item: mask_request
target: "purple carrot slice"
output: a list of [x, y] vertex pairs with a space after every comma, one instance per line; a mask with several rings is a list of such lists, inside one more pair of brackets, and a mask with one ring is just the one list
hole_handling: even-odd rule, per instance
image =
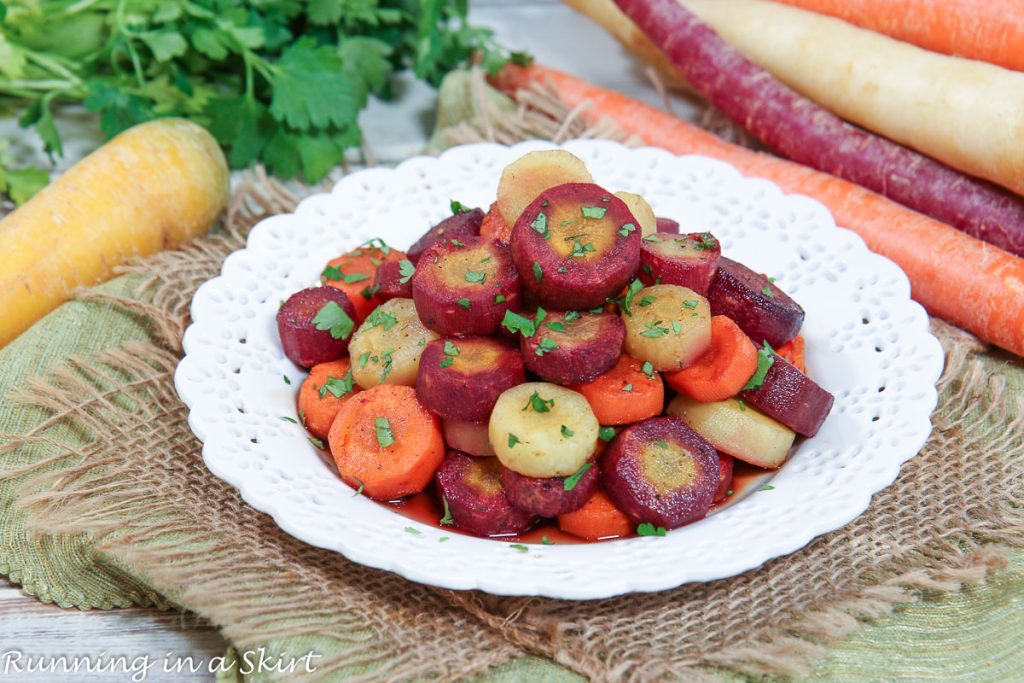
[[500, 480], [501, 465], [495, 457], [475, 457], [453, 450], [449, 450], [437, 471], [435, 479], [438, 493], [457, 527], [482, 536], [517, 534], [527, 530], [536, 520], [533, 514], [514, 508], [507, 499]]
[[680, 224], [673, 219], [665, 217], [656, 217], [656, 231], [660, 233], [668, 233], [677, 235], [680, 234]]
[[278, 311], [276, 320], [283, 351], [288, 358], [298, 365], [309, 368], [317, 364], [338, 359], [345, 355], [355, 325], [356, 311], [352, 303], [344, 292], [334, 287], [315, 287], [301, 290], [288, 298]]
[[724, 315], [732, 319], [758, 345], [765, 341], [775, 348], [782, 346], [798, 335], [805, 316], [804, 310], [768, 277], [758, 273], [738, 262], [722, 257], [708, 291], [708, 298], [713, 315]]
[[504, 391], [525, 381], [525, 373], [522, 357], [512, 342], [491, 337], [466, 337], [435, 340], [427, 344], [420, 358], [416, 385], [417, 397], [427, 409], [445, 419], [466, 422], [486, 422], [498, 398]]
[[587, 462], [579, 473], [566, 477], [537, 478], [525, 476], [502, 466], [500, 478], [506, 496], [514, 508], [543, 517], [553, 517], [571, 512], [582, 507], [600, 484], [600, 469], [595, 462]]
[[535, 333], [530, 337], [522, 337], [520, 343], [525, 365], [532, 372], [547, 381], [565, 385], [587, 383], [614, 367], [622, 352], [626, 329], [620, 317], [613, 313], [592, 314], [570, 311], [548, 313]]
[[689, 288], [706, 297], [710, 285], [715, 275], [721, 254], [720, 242], [709, 232], [682, 235], [658, 232], [642, 239], [639, 277], [645, 286], [650, 286], [656, 283], [677, 285]]
[[426, 249], [432, 245], [444, 239], [453, 239], [462, 240], [479, 235], [485, 214], [481, 209], [475, 208], [469, 211], [460, 212], [446, 218], [430, 229], [413, 244], [406, 252], [409, 260], [416, 265]]
[[818, 431], [831, 410], [834, 400], [833, 396], [779, 355], [773, 354], [774, 361], [764, 377], [763, 381], [758, 388], [742, 391], [740, 396], [770, 417], [796, 432], [808, 437], [813, 437]]
[[388, 261], [383, 263], [377, 268], [373, 286], [377, 295], [383, 302], [396, 298], [412, 298], [411, 274], [414, 268], [411, 261], [404, 265], [405, 261]]

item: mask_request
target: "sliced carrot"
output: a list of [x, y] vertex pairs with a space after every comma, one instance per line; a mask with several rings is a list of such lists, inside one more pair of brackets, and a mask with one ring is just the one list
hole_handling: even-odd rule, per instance
[[353, 396], [343, 404], [329, 431], [330, 450], [342, 479], [350, 486], [377, 500], [393, 500], [421, 491], [430, 483], [445, 453], [440, 420], [420, 404], [412, 387], [382, 384]]
[[803, 337], [798, 335], [789, 342], [775, 349], [776, 353], [788, 361], [804, 374], [806, 374], [805, 356], [805, 345]]
[[510, 241], [512, 229], [498, 210], [496, 202], [490, 206], [489, 212], [485, 215], [481, 226], [480, 235], [487, 238], [502, 241], [506, 243]]
[[738, 394], [757, 369], [757, 348], [735, 322], [726, 316], [718, 315], [711, 319], [711, 348], [689, 367], [663, 375], [670, 388], [701, 402], [720, 401]]
[[315, 436], [322, 439], [327, 437], [333, 421], [344, 403], [362, 389], [352, 380], [350, 359], [343, 358], [338, 360], [322, 363], [314, 366], [300, 388], [298, 399], [299, 416], [304, 426]]
[[598, 488], [580, 509], [558, 516], [558, 523], [561, 530], [586, 540], [593, 541], [604, 539], [630, 536], [633, 531], [633, 523], [627, 515], [617, 508], [603, 489]]
[[528, 68], [506, 66], [495, 83], [506, 92], [550, 82], [569, 108], [589, 104], [582, 114], [592, 122], [611, 121], [650, 144], [677, 154], [704, 154], [730, 163], [747, 175], [764, 177], [778, 184], [784, 192], [805, 194], [820, 201], [832, 211], [838, 224], [860, 234], [872, 251], [886, 256], [902, 268], [911, 282], [912, 296], [932, 313], [1016, 354], [1024, 356], [1024, 261], [947, 225], [906, 208], [857, 185], [789, 161], [733, 145], [707, 131], [660, 110], [613, 91], [600, 88], [568, 74], [535, 64]]
[[660, 414], [664, 406], [664, 385], [658, 372], [648, 367], [650, 374], [645, 373], [643, 363], [627, 355], [623, 354], [613, 368], [588, 383], [569, 387], [585, 396], [598, 420], [602, 425], [616, 425], [632, 423]]
[[320, 280], [328, 285], [341, 289], [347, 294], [356, 309], [357, 323], [361, 322], [383, 301], [373, 293], [372, 287], [378, 266], [385, 261], [400, 261], [406, 258], [405, 253], [388, 247], [386, 251], [378, 246], [364, 246], [330, 260]]

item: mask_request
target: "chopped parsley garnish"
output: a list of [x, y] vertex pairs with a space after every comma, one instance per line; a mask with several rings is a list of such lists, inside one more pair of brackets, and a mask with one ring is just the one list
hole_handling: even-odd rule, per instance
[[399, 281], [400, 284], [405, 284], [409, 282], [417, 270], [412, 262], [407, 259], [404, 259], [399, 262], [399, 271], [402, 276]]
[[528, 338], [533, 336], [536, 333], [547, 314], [543, 308], [538, 307], [535, 320], [531, 320], [511, 310], [506, 311], [502, 324], [507, 330], [514, 333], [518, 332], [523, 336]]
[[632, 223], [626, 223], [620, 228], [618, 232], [621, 236], [626, 237], [630, 234], [636, 231], [636, 226]]
[[320, 331], [328, 331], [333, 339], [347, 339], [354, 329], [355, 324], [351, 317], [335, 301], [329, 301], [319, 311], [313, 319], [316, 329]]
[[371, 300], [379, 291], [380, 287], [376, 285], [372, 285], [365, 288], [359, 293], [363, 298], [367, 300]]
[[757, 363], [757, 367], [753, 375], [741, 391], [758, 390], [762, 385], [769, 370], [775, 362], [774, 352], [768, 343], [764, 342], [763, 347], [758, 350]]
[[563, 333], [567, 331], [563, 323], [558, 321], [549, 321], [544, 324], [551, 330], [556, 332]]
[[455, 356], [459, 355], [460, 351], [458, 347], [451, 341], [445, 341], [443, 348], [443, 352], [445, 357], [440, 364], [439, 367], [444, 368], [451, 366], [453, 364]]
[[382, 307], [378, 307], [365, 319], [364, 323], [370, 327], [383, 326], [384, 331], [388, 331], [398, 323], [398, 319], [394, 316], [384, 311]]
[[472, 283], [476, 283], [483, 284], [486, 280], [486, 273], [484, 272], [468, 271], [464, 276], [466, 281]]
[[389, 420], [385, 417], [375, 417], [375, 430], [377, 442], [381, 448], [386, 448], [392, 445], [395, 441], [393, 431]]
[[286, 422], [297, 425], [298, 423], [295, 419], [287, 416], [281, 416], [279, 419]]
[[746, 407], [745, 402], [743, 399], [737, 399], [737, 403], [739, 408], [741, 412], [745, 412], [746, 411]]
[[765, 285], [761, 291], [762, 294], [770, 298], [775, 298], [775, 296], [769, 285]]
[[343, 275], [341, 268], [333, 265], [329, 265], [321, 272], [321, 278], [326, 281], [336, 281], [341, 279]]
[[639, 333], [641, 335], [650, 338], [659, 338], [668, 334], [669, 330], [668, 328], [659, 326], [662, 321], [651, 321], [647, 323], [645, 329]]
[[550, 540], [549, 539], [547, 535], [542, 535], [541, 539], [541, 543], [544, 545], [554, 545], [554, 542]]
[[592, 243], [583, 244], [577, 240], [574, 244], [570, 253], [570, 257], [580, 258], [584, 258], [588, 253], [592, 253], [596, 251], [596, 249]]
[[538, 347], [535, 352], [537, 356], [542, 356], [546, 353], [556, 350], [558, 347], [557, 343], [553, 340], [547, 337], [542, 337], [539, 342]]
[[317, 448], [323, 450], [325, 447], [324, 443], [319, 439], [315, 437], [308, 437], [309, 442]]
[[682, 307], [686, 309], [691, 310], [695, 309], [699, 304], [698, 300], [689, 299], [682, 302]]
[[640, 536], [652, 536], [663, 537], [667, 535], [667, 530], [663, 527], [656, 527], [651, 523], [642, 523], [637, 526], [636, 532]]
[[459, 298], [456, 303], [467, 310], [471, 308], [471, 301], [467, 298]]
[[360, 369], [364, 369], [370, 357], [370, 352], [365, 352], [360, 355], [358, 361]]
[[493, 301], [495, 305], [503, 303], [506, 301], [506, 297], [503, 295], [499, 294], [495, 296]]
[[392, 355], [395, 349], [388, 349], [380, 355], [383, 361], [382, 368], [383, 371], [380, 378], [380, 383], [383, 384], [386, 380], [392, 369], [393, 360]]
[[631, 383], [626, 383], [621, 389], [621, 391], [626, 392], [632, 392], [635, 386]]
[[644, 288], [643, 284], [639, 279], [635, 279], [630, 284], [624, 297], [619, 302], [622, 309], [627, 315], [632, 316], [632, 309], [631, 307], [636, 294]]
[[324, 384], [319, 390], [319, 395], [322, 399], [329, 392], [338, 399], [347, 394], [353, 391], [354, 385], [354, 378], [350, 369], [344, 378], [328, 377]]
[[[387, 255], [391, 252], [391, 248], [383, 239], [374, 237], [358, 246], [361, 247], [365, 247], [378, 250], [385, 255]], [[361, 255], [363, 254], [356, 253], [352, 255]]]
[[568, 438], [573, 436], [574, 432], [566, 426], [562, 424], [561, 429], [561, 433], [564, 437]]
[[607, 203], [611, 202], [611, 197], [606, 196], [601, 199], [602, 202]]
[[567, 268], [564, 266], [560, 266], [557, 270], [558, 273], [562, 274], [567, 273]]
[[291, 384], [291, 380], [290, 379], [287, 375], [283, 375], [283, 380], [286, 385], [290, 385]]
[[583, 206], [581, 209], [581, 214], [584, 218], [603, 219], [607, 212], [607, 207], [599, 207]]
[[515, 543], [517, 544], [510, 544], [509, 547], [517, 551], [524, 553], [528, 552], [529, 550], [528, 546], [521, 544]]
[[465, 212], [471, 211], [471, 209], [457, 200], [452, 199], [450, 202], [450, 209], [453, 215]]
[[303, 410], [299, 410], [298, 413], [299, 419], [303, 426], [307, 425], [306, 424], [306, 418], [305, 413]]
[[443, 517], [439, 520], [439, 524], [447, 526], [449, 525], [453, 525], [454, 521], [452, 517], [449, 503], [446, 497], [442, 495], [442, 500], [444, 512]]
[[609, 426], [601, 426], [599, 430], [599, 437], [602, 441], [609, 442], [616, 436], [616, 432], [614, 428]]
[[668, 448], [668, 443], [664, 441], [653, 441], [652, 443], [657, 446], [661, 448], [666, 449]]
[[547, 215], [543, 212], [539, 212], [535, 218], [530, 224], [531, 229], [532, 229], [546, 239], [551, 234], [547, 224]]
[[554, 399], [543, 399], [536, 390], [534, 391], [528, 400], [522, 411], [527, 411], [532, 407], [533, 410], [538, 413], [545, 413], [550, 412], [555, 403]]
[[641, 266], [641, 270], [647, 274], [649, 276], [653, 274], [651, 268], [649, 264], [644, 264]]
[[700, 239], [694, 241], [694, 247], [699, 250], [713, 250], [719, 246], [718, 240], [709, 232], [705, 232], [700, 235]]
[[645, 361], [642, 366], [641, 370], [649, 379], [654, 380], [654, 369], [653, 364], [649, 361]]
[[365, 486], [363, 482], [359, 478], [353, 477], [358, 484], [358, 487], [354, 493], [352, 497], [356, 497], [362, 494], [364, 490]]
[[465, 246], [465, 243], [457, 239], [452, 238], [450, 241], [454, 246], [460, 248]]
[[412, 527], [408, 526], [407, 525], [404, 529], [405, 532], [410, 534], [413, 535], [421, 535], [422, 532]]
[[641, 307], [648, 306], [656, 301], [656, 297], [651, 295], [646, 295], [636, 304]]
[[543, 271], [541, 265], [535, 261], [532, 268], [534, 276], [537, 282], [541, 282], [543, 275]]
[[574, 489], [584, 474], [594, 465], [590, 461], [582, 465], [577, 471], [568, 477], [565, 478], [563, 486], [565, 491], [570, 491]]
[[511, 448], [517, 444], [522, 442], [520, 440], [517, 436], [510, 432], [508, 435], [508, 447]]
[[444, 536], [442, 538], [441, 536], [438, 540], [439, 543], [447, 542], [448, 541], [450, 537]]
[[577, 311], [566, 311], [563, 317], [565, 321], [570, 322], [578, 319], [582, 317], [581, 313]]
[[589, 309], [588, 312], [592, 314], [600, 314], [604, 312], [604, 305], [600, 305], [592, 309]]
[[642, 241], [651, 243], [658, 242], [662, 241], [660, 237], [656, 234], [652, 234], [646, 236], [642, 238]]
[[763, 484], [759, 487], [758, 491], [767, 491], [774, 490], [775, 487], [768, 484]]
[[673, 331], [674, 335], [678, 335], [682, 332], [682, 327], [680, 323], [676, 321], [672, 321], [671, 324]]

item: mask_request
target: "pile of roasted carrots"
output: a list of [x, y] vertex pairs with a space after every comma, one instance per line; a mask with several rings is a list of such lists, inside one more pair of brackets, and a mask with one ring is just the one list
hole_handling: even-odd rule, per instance
[[759, 153], [729, 143], [668, 113], [545, 67], [507, 67], [494, 82], [510, 94], [533, 83], [551, 83], [570, 107], [589, 101], [585, 117], [611, 120], [648, 143], [681, 154], [704, 154], [729, 162], [746, 174], [768, 178], [787, 191], [815, 197], [831, 210], [838, 224], [858, 233], [872, 250], [894, 260], [910, 278], [913, 297], [934, 314], [1018, 355], [1024, 355], [1024, 146], [1019, 138], [1024, 128], [1024, 17], [1010, 0], [905, 0], [901, 2], [810, 0], [566, 0], [604, 26], [631, 49], [665, 70], [670, 79], [698, 92], [780, 156]]

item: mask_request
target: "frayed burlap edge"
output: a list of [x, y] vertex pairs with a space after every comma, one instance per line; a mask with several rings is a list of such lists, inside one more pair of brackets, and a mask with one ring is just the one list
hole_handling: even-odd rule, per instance
[[[524, 651], [542, 655], [596, 680], [643, 679], [664, 675], [696, 679], [714, 675], [699, 666], [722, 666], [749, 673], [798, 675], [827, 650], [827, 644], [858, 629], [864, 620], [884, 615], [926, 593], [950, 592], [981, 581], [1005, 561], [998, 544], [1022, 545], [1020, 466], [1007, 476], [1006, 496], [991, 496], [990, 504], [970, 511], [970, 523], [947, 529], [939, 543], [911, 549], [863, 578], [856, 587], [825, 598], [799, 616], [725, 647], [709, 644], [696, 656], [647, 657], [638, 649], [632, 659], [587, 644], [587, 638], [604, 640], [581, 614], [587, 607], [532, 599], [504, 600], [476, 593], [434, 592], [504, 639], [508, 646], [482, 638], [483, 655], [460, 669], [430, 666], [401, 655], [386, 668], [365, 674], [367, 678], [396, 678], [430, 673], [449, 677], [478, 672]], [[25, 505], [34, 511], [33, 527], [42, 532], [81, 530], [98, 535], [101, 550], [115, 555], [130, 566], [146, 565], [160, 586], [177, 586], [186, 605], [220, 625], [228, 637], [244, 647], [271, 639], [311, 634], [310, 625], [295, 626], [288, 610], [308, 608], [308, 600], [266, 604], [267, 592], [280, 583], [238, 587], [235, 559], [202, 548], [181, 559], [180, 526], [154, 522], [165, 508], [142, 489], [127, 493], [116, 477], [117, 461], [89, 462], [89, 448], [75, 450], [78, 466], [53, 474], [36, 462], [39, 479], [26, 487]], [[180, 335], [187, 323], [187, 306], [196, 285], [217, 272], [224, 257], [240, 245], [248, 227], [262, 215], [292, 208], [295, 197], [264, 178], [237, 195], [234, 218], [222, 235], [204, 238], [182, 250], [163, 254], [123, 269], [144, 276], [136, 298], [103, 298], [127, 307], [152, 324], [159, 346], [133, 344], [56, 374], [55, 380], [30, 384], [22, 399], [47, 406], [55, 413], [47, 424], [74, 416], [102, 432], [112, 414], [107, 412], [118, 393], [93, 395], [96, 411], [68, 398], [67, 384], [78, 385], [83, 375], [108, 380], [123, 387], [167, 385], [180, 350]], [[960, 450], [973, 427], [997, 424], [1000, 433], [974, 433], [972, 443], [1000, 452], [1007, 461], [1020, 460], [1023, 448], [1020, 399], [1001, 395], [1000, 377], [985, 377], [975, 354], [984, 348], [973, 338], [936, 322], [949, 358], [940, 386], [943, 402], [958, 419], [936, 425], [936, 436]], [[550, 92], [537, 88], [516, 97], [522, 105], [513, 113], [467, 123], [445, 133], [450, 140], [498, 139], [513, 143], [518, 137], [601, 136], [630, 142], [607, 124], [598, 129], [584, 121], [581, 108], [569, 111]], [[335, 634], [359, 624], [326, 604], [313, 615], [327, 620], [316, 632]], [[188, 561], [197, 586], [189, 593], [170, 564], [164, 577], [158, 567], [170, 558]], [[144, 530], [125, 533], [123, 515], [145, 509]], [[966, 419], [972, 405], [987, 391], [988, 414]], [[336, 659], [327, 671], [352, 664], [352, 651]], [[46, 438], [40, 430], [19, 438], [22, 445]], [[367, 648], [364, 663], [380, 664], [382, 659]], [[45, 480], [46, 493], [34, 493]], [[80, 298], [99, 298], [92, 291]]]

